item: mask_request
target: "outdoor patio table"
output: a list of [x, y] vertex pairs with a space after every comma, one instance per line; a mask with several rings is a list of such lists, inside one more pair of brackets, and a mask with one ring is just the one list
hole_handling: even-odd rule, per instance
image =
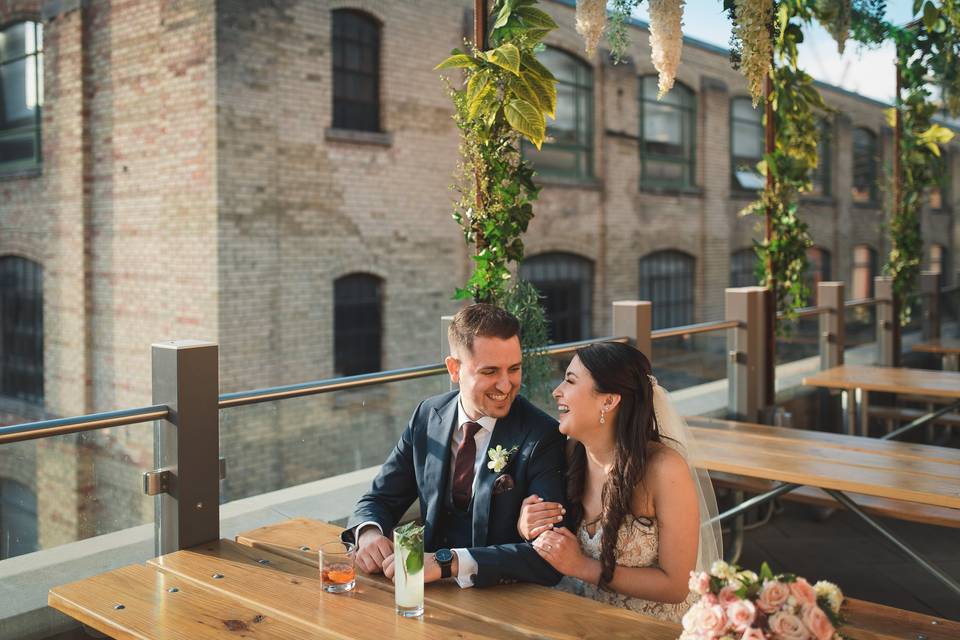
[[858, 365], [841, 365], [804, 377], [802, 383], [806, 385], [840, 390], [845, 396], [846, 413], [845, 417], [846, 433], [854, 434], [859, 415], [860, 434], [867, 436], [869, 396], [871, 391], [960, 399], [960, 376], [959, 372]]
[[953, 338], [945, 337], [919, 343], [913, 345], [912, 350], [918, 352], [934, 353], [941, 356], [942, 368], [945, 371], [958, 371], [960, 363], [960, 338]]

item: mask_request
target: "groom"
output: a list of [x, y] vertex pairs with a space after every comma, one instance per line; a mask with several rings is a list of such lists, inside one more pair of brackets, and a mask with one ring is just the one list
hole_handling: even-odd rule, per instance
[[557, 422], [518, 394], [521, 382], [521, 354], [518, 319], [499, 307], [476, 303], [457, 312], [447, 334], [451, 352], [445, 362], [451, 379], [460, 390], [422, 400], [368, 493], [360, 499], [343, 537], [358, 542], [357, 563], [364, 571], [393, 577], [392, 528], [416, 499], [424, 522], [425, 583], [452, 576], [462, 588], [524, 581], [552, 585], [562, 577], [519, 536], [516, 526], [523, 498], [535, 493], [547, 501], [564, 501], [564, 440], [557, 428]]

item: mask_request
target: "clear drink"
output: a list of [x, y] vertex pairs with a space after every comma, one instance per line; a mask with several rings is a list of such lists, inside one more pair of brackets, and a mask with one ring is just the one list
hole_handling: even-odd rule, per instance
[[414, 523], [409, 523], [394, 530], [394, 540], [395, 566], [394, 576], [396, 612], [405, 617], [415, 617], [423, 614], [424, 606], [424, 574], [423, 527]]

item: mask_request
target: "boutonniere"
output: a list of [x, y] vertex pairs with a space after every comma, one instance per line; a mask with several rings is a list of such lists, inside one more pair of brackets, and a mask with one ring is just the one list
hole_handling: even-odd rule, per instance
[[508, 450], [504, 449], [500, 444], [495, 447], [488, 449], [488, 456], [490, 460], [487, 464], [488, 469], [500, 474], [508, 464], [511, 456], [519, 450], [519, 447], [515, 446]]

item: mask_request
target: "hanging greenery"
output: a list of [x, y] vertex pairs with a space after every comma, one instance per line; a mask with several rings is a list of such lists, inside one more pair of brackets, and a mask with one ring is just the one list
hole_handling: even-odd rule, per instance
[[773, 0], [724, 0], [724, 4], [733, 19], [732, 40], [734, 44], [733, 50], [739, 54], [738, 66], [747, 79], [754, 107], [758, 104], [763, 96], [765, 82], [772, 62], [773, 8]]
[[[607, 42], [610, 49], [611, 58], [616, 65], [624, 61], [624, 52], [629, 48], [630, 41], [627, 31], [627, 25], [634, 9], [639, 6], [642, 0], [612, 0], [609, 4], [610, 13], [607, 31]], [[587, 2], [591, 0], [577, 0], [578, 6], [582, 2]]]

